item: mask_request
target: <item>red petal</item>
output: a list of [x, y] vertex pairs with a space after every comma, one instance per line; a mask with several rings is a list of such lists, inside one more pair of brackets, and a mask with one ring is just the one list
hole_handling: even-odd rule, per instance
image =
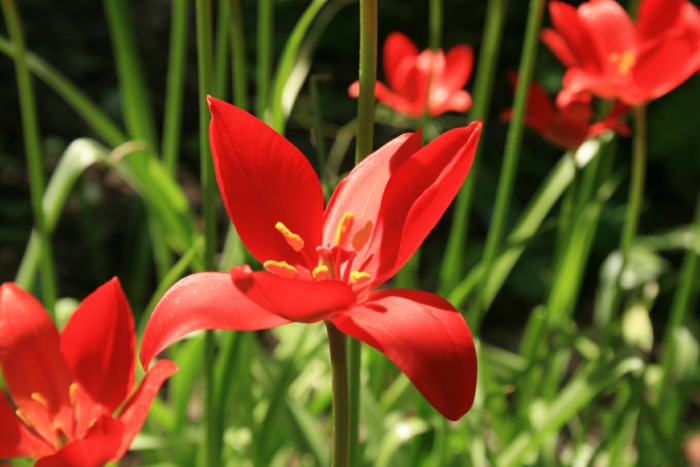
[[130, 307], [117, 278], [113, 278], [86, 298], [70, 318], [61, 335], [61, 350], [75, 379], [94, 400], [104, 405], [108, 413], [114, 412], [124, 401], [132, 389], [134, 381], [135, 353], [135, 343], [134, 322]]
[[369, 273], [373, 279], [367, 286], [368, 289], [380, 284], [396, 273], [415, 251], [438, 221], [458, 191], [470, 169], [481, 131], [482, 122], [474, 122], [467, 127], [448, 131], [412, 156], [397, 169], [387, 184], [382, 201], [375, 230], [365, 256], [375, 255], [374, 259], [366, 264], [358, 264], [358, 268]]
[[568, 44], [564, 39], [562, 35], [555, 30], [546, 28], [541, 31], [541, 39], [550, 50], [564, 66], [568, 68], [571, 67], [579, 66], [579, 59], [574, 54]]
[[147, 373], [138, 388], [121, 411], [118, 419], [123, 423], [124, 429], [120, 447], [112, 458], [112, 462], [123, 456], [129, 448], [133, 440], [140, 430], [146, 418], [152, 402], [165, 380], [177, 371], [177, 366], [172, 362], [168, 360], [159, 360]]
[[420, 132], [412, 134], [404, 134], [392, 140], [367, 157], [351, 171], [349, 175], [340, 182], [334, 192], [327, 207], [324, 217], [323, 241], [325, 246], [334, 246], [337, 228], [345, 212], [351, 212], [354, 216], [353, 228], [349, 235], [349, 239], [369, 221], [376, 225], [382, 197], [388, 181], [394, 171], [410, 157], [422, 148], [422, 140]]
[[[554, 110], [550, 96], [547, 93], [541, 86], [534, 81], [532, 81], [529, 88], [528, 98], [526, 110], [525, 121], [527, 125], [541, 133], [546, 132], [549, 125], [554, 116]], [[517, 89], [518, 77], [517, 72], [508, 72], [508, 79], [513, 90]], [[509, 121], [512, 116], [512, 110], [507, 116]]]
[[578, 10], [578, 16], [583, 26], [589, 32], [592, 42], [589, 47], [597, 51], [597, 55], [601, 69], [617, 75], [619, 64], [609, 58], [614, 53], [620, 54], [629, 51], [636, 54], [637, 50], [636, 31], [633, 23], [629, 16], [621, 5], [614, 1], [597, 1], [582, 4]]
[[[551, 18], [556, 30], [577, 62], [577, 66], [586, 68], [599, 69], [601, 65], [599, 59], [591, 45], [591, 38], [588, 31], [582, 23], [579, 17], [579, 13], [575, 7], [566, 3], [557, 1], [554, 1], [549, 3], [549, 9]], [[570, 66], [567, 62], [572, 59], [561, 49], [556, 47], [552, 48], [550, 43], [547, 43], [551, 50], [565, 65]]]
[[[71, 374], [59, 349], [59, 334], [40, 303], [35, 298], [12, 283], [7, 283], [0, 286], [0, 364], [5, 381], [13, 401], [41, 436], [51, 443], [55, 443], [54, 423], [72, 437], [74, 428], [72, 407], [70, 403], [69, 388], [72, 382]], [[47, 405], [32, 397], [36, 393]]]
[[453, 47], [448, 52], [445, 58], [445, 66], [443, 74], [440, 81], [442, 86], [451, 90], [461, 90], [466, 84], [472, 71], [474, 57], [472, 48], [467, 45], [462, 44]]
[[292, 232], [300, 236], [305, 242], [304, 251], [315, 267], [317, 256], [316, 247], [320, 245], [321, 237], [324, 201], [321, 185], [311, 165], [304, 155], [287, 140], [265, 124], [248, 113], [222, 101], [209, 97], [209, 104], [212, 115], [210, 138], [218, 183], [229, 214], [243, 242], [253, 255], [261, 262], [269, 260], [284, 261], [290, 264], [308, 266], [300, 253], [294, 251], [287, 243], [284, 237], [274, 226], [280, 221]]
[[404, 34], [397, 32], [393, 32], [387, 38], [383, 47], [383, 66], [386, 79], [392, 88], [399, 89], [400, 87], [396, 81], [396, 70], [400, 63], [403, 59], [416, 57], [419, 53], [419, 51], [415, 44]]
[[422, 116], [424, 104], [417, 109], [415, 103], [404, 96], [393, 91], [380, 82], [376, 82], [375, 91], [375, 98], [379, 101], [397, 112], [416, 117]]
[[180, 338], [194, 331], [200, 330], [221, 329], [248, 331], [273, 328], [290, 322], [266, 311], [249, 300], [235, 288], [228, 273], [204, 272], [188, 276], [180, 280], [167, 291], [156, 306], [146, 328], [140, 350], [140, 361], [145, 369], [153, 357]]
[[431, 104], [430, 112], [432, 117], [436, 117], [448, 111], [465, 112], [471, 108], [472, 102], [472, 98], [468, 92], [459, 90], [461, 91], [453, 91], [445, 101], [438, 105]]
[[353, 98], [358, 98], [359, 96], [359, 81], [355, 81], [349, 86], [348, 91], [349, 96]]
[[39, 457], [47, 455], [54, 451], [53, 447], [42, 440], [32, 435], [28, 431], [19, 421], [4, 396], [0, 392], [0, 458], [31, 457]]
[[324, 280], [320, 281], [293, 279], [284, 278], [267, 272], [252, 272], [248, 266], [233, 267], [230, 274], [236, 287], [250, 300], [260, 306], [274, 313], [291, 321], [311, 323], [320, 321], [333, 315], [356, 301], [356, 296], [348, 285], [338, 280]]
[[639, 6], [637, 25], [637, 32], [640, 39], [645, 40], [653, 39], [667, 32], [676, 24], [680, 17], [684, 5], [688, 3], [687, 0], [644, 0]]
[[98, 418], [85, 437], [69, 443], [54, 455], [40, 459], [34, 467], [102, 467], [113, 458], [120, 444], [124, 427], [121, 422], [110, 417], [103, 416]]
[[370, 294], [363, 303], [332, 319], [340, 331], [364, 342], [384, 353], [402, 370], [433, 407], [450, 420], [456, 420], [463, 416], [472, 406], [476, 387], [477, 365], [475, 346], [470, 332], [462, 316], [447, 301], [436, 295], [415, 290], [381, 290]]

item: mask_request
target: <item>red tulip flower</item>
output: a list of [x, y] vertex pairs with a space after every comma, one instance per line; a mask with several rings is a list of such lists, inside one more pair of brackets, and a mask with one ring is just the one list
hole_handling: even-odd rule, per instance
[[[434, 52], [429, 49], [420, 52], [414, 43], [402, 33], [394, 32], [389, 35], [384, 44], [383, 55], [384, 71], [389, 87], [380, 82], [376, 82], [375, 93], [376, 99], [398, 112], [420, 119], [426, 112], [426, 105], [432, 118], [449, 111], [466, 112], [471, 106], [472, 98], [463, 88], [469, 79], [473, 65], [473, 53], [470, 46], [463, 44], [451, 48], [446, 56], [441, 48]], [[355, 98], [359, 97], [359, 82], [354, 82], [349, 89], [350, 96]]]
[[[162, 359], [149, 371], [136, 391], [131, 395], [134, 383], [135, 347], [134, 324], [129, 305], [116, 278], [102, 286], [84, 300], [71, 317], [60, 335], [40, 303], [29, 294], [10, 282], [0, 286], [0, 367], [15, 411], [0, 393], [0, 458], [30, 457], [39, 459], [35, 467], [98, 467], [117, 460], [125, 453], [144, 422], [151, 403], [165, 379], [176, 371], [175, 364]], [[116, 418], [111, 415], [121, 407]]]
[[[612, 109], [603, 121], [590, 124], [593, 118], [592, 97], [588, 92], [576, 94], [564, 105], [555, 107], [546, 91], [533, 81], [530, 85], [525, 117], [525, 124], [540, 133], [543, 138], [555, 146], [568, 150], [576, 150], [587, 140], [600, 134], [606, 130], [611, 130], [626, 137], [630, 135], [630, 127], [619, 119], [629, 111], [629, 106], [617, 101]], [[511, 73], [509, 78], [512, 88], [516, 87], [518, 78], [516, 73]], [[500, 116], [504, 120], [510, 120], [512, 116], [512, 109], [508, 109]]]
[[620, 100], [631, 105], [641, 104], [657, 98], [669, 92], [689, 78], [700, 66], [700, 11], [687, 0], [641, 0], [637, 23], [632, 21], [621, 5], [613, 0], [591, 0], [576, 7], [555, 0], [549, 4], [550, 14], [555, 28], [543, 30], [542, 39], [557, 57], [568, 69], [564, 77], [564, 90], [559, 98], [563, 105], [579, 92], [589, 91], [600, 97]]
[[287, 140], [245, 111], [210, 97], [211, 122], [210, 138], [218, 182], [226, 208], [243, 242], [268, 271], [254, 272], [247, 266], [234, 267], [229, 274], [210, 272], [195, 274], [182, 279], [167, 292], [156, 307], [146, 329], [140, 356], [143, 364], [175, 340], [192, 331], [202, 329], [261, 330], [293, 322], [313, 323], [328, 319], [342, 332], [364, 342], [386, 354], [409, 378], [432, 405], [448, 419], [457, 420], [471, 408], [475, 390], [477, 363], [472, 336], [462, 316], [443, 298], [423, 291], [386, 289], [371, 291], [393, 276], [422, 243], [458, 191], [469, 171], [481, 130], [480, 122], [447, 132], [423, 148], [420, 133], [401, 135], [365, 159], [338, 185], [325, 211], [322, 187], [307, 158]]

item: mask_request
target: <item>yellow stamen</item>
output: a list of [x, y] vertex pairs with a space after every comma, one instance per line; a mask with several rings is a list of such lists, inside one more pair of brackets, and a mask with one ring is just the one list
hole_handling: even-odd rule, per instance
[[285, 278], [293, 278], [297, 276], [297, 271], [295, 267], [290, 265], [284, 261], [279, 262], [275, 261], [265, 261], [263, 265], [267, 270], [275, 274]]
[[31, 394], [31, 398], [36, 401], [42, 405], [46, 408], [48, 408], [48, 401], [44, 396], [37, 392], [35, 392]]
[[287, 243], [297, 252], [301, 250], [304, 246], [304, 242], [299, 235], [293, 233], [281, 222], [276, 222], [275, 227], [279, 232], [283, 234]]
[[372, 276], [368, 273], [363, 271], [352, 271], [350, 275], [350, 283], [353, 284], [361, 284], [367, 282], [371, 277]]
[[17, 409], [15, 412], [16, 416], [26, 425], [30, 427], [32, 426], [28, 419], [20, 409]]
[[71, 405], [76, 405], [77, 399], [78, 384], [74, 382], [70, 385], [69, 390], [70, 399]]
[[354, 215], [349, 212], [345, 212], [342, 217], [337, 227], [336, 237], [335, 242], [336, 245], [343, 245], [346, 241], [350, 233], [354, 220]]
[[636, 58], [633, 52], [629, 50], [627, 50], [621, 53], [614, 52], [609, 55], [609, 61], [613, 63], [618, 63], [618, 72], [622, 75], [627, 75], [636, 62]]
[[363, 228], [358, 231], [354, 236], [352, 240], [352, 246], [355, 251], [359, 251], [365, 246], [369, 239], [372, 231], [373, 225], [372, 221], [367, 221]]
[[323, 280], [326, 276], [327, 275], [329, 270], [327, 266], [323, 265], [314, 268], [313, 272], [312, 270], [312, 275], [315, 280]]

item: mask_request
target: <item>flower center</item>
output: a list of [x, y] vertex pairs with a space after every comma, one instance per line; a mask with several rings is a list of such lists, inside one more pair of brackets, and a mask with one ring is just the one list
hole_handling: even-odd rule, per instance
[[[304, 242], [302, 238], [288, 229], [282, 222], [277, 222], [275, 227], [284, 237], [288, 245], [296, 252], [300, 252], [314, 280], [337, 279], [352, 284], [362, 284], [367, 282], [371, 279], [371, 275], [364, 271], [352, 270], [352, 264], [359, 251], [366, 245], [371, 237], [373, 223], [369, 220], [360, 229], [356, 229], [353, 234], [354, 218], [353, 213], [345, 212], [337, 226], [334, 245], [316, 247], [319, 254], [318, 264], [314, 267], [309, 258], [303, 250]], [[285, 278], [295, 278], [298, 274], [297, 268], [284, 261], [267, 260], [262, 264], [268, 271]]]
[[621, 53], [614, 52], [609, 55], [609, 61], [618, 65], [618, 73], [623, 76], [627, 75], [636, 62], [636, 58], [633, 52], [629, 50], [627, 50]]

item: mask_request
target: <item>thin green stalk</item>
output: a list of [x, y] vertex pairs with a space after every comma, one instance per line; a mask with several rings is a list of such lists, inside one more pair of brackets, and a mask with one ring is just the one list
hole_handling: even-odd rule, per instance
[[41, 281], [43, 302], [50, 316], [54, 319], [54, 312], [57, 291], [50, 234], [44, 219], [43, 200], [45, 185], [45, 178], [36, 106], [33, 87], [26, 61], [26, 47], [20, 18], [14, 0], [2, 0], [1, 4], [9, 35], [15, 46], [14, 59], [24, 140], [29, 176], [31, 203], [36, 230], [40, 237], [41, 247]]
[[[508, 0], [489, 0], [486, 13], [485, 26], [476, 72], [473, 96], [473, 105], [468, 117], [469, 121], [483, 119], [482, 135], [486, 131], [488, 112], [491, 102], [493, 86], [500, 49], [504, 26], [508, 8]], [[440, 271], [440, 282], [438, 293], [445, 295], [452, 292], [464, 275], [464, 261], [468, 228], [468, 223], [479, 164], [481, 151], [484, 146], [483, 142], [477, 148], [469, 176], [457, 196], [452, 224]]]
[[[360, 41], [359, 80], [360, 86], [357, 115], [356, 164], [360, 162], [372, 152], [373, 148], [374, 120], [374, 91], [376, 82], [378, 39], [378, 0], [360, 0]], [[349, 421], [349, 465], [354, 466], [360, 465], [359, 427], [361, 346], [360, 341], [348, 337], [349, 379], [349, 402], [350, 406]]]
[[328, 334], [331, 362], [332, 373], [333, 413], [333, 432], [332, 467], [345, 467], [358, 464], [348, 464], [350, 428], [349, 421], [350, 414], [349, 405], [348, 380], [348, 366], [345, 337], [335, 326], [332, 322], [327, 320], [325, 323]]
[[429, 45], [432, 50], [435, 51], [440, 48], [442, 31], [443, 15], [443, 9], [442, 0], [430, 0], [429, 5], [430, 11], [429, 15], [430, 21], [430, 38]]
[[474, 321], [470, 323], [477, 334], [485, 311], [483, 296], [484, 285], [487, 283], [494, 260], [500, 248], [507, 215], [513, 191], [524, 127], [524, 118], [529, 91], [529, 87], [534, 71], [539, 40], [539, 34], [545, 2], [544, 0], [531, 0], [530, 5], [519, 73], [519, 78], [515, 95], [513, 116], [507, 136], [503, 165], [496, 198], [494, 216], [487, 238], [484, 255], [484, 273], [472, 315]]
[[323, 188], [328, 189], [328, 178], [326, 168], [326, 162], [327, 154], [325, 144], [325, 138], [323, 128], [323, 116], [318, 87], [318, 81], [321, 79], [327, 79], [329, 75], [312, 75], [309, 80], [309, 84], [312, 108], [312, 123], [314, 138], [318, 160], [320, 176]]
[[360, 47], [359, 80], [360, 88], [358, 101], [357, 122], [356, 163], [361, 161], [373, 151], [374, 119], [374, 91], [376, 82], [377, 64], [378, 36], [377, 29], [378, 25], [377, 0], [360, 0]]
[[[208, 137], [209, 117], [207, 96], [213, 92], [212, 47], [212, 23], [211, 0], [196, 0], [196, 19], [200, 116], [200, 160], [205, 243], [204, 264], [206, 270], [215, 270], [216, 228], [215, 206], [216, 184]], [[202, 439], [203, 454], [200, 458], [206, 467], [218, 467], [220, 460], [219, 440], [222, 435], [217, 429], [221, 424], [216, 420], [221, 414], [216, 407], [214, 395], [214, 335], [212, 331], [207, 331], [205, 337], [204, 396], [204, 435]]]
[[231, 0], [230, 27], [231, 49], [232, 52], [233, 98], [234, 104], [240, 108], [247, 110], [247, 100], [248, 96], [247, 83], [247, 64], [245, 50], [245, 39], [240, 0]]
[[172, 3], [170, 45], [164, 115], [162, 149], [162, 155], [165, 167], [172, 177], [176, 174], [178, 160], [181, 131], [182, 107], [184, 88], [188, 30], [188, 8], [191, 0], [174, 0]]
[[227, 84], [229, 71], [229, 36], [230, 0], [219, 0], [218, 3], [215, 49], [215, 75], [214, 82], [215, 82], [213, 94], [218, 98], [225, 100], [227, 99]]
[[272, 68], [274, 35], [273, 25], [274, 17], [274, 5], [272, 0], [258, 0], [257, 46], [257, 85], [256, 116], [264, 122], [270, 94], [271, 72]]

